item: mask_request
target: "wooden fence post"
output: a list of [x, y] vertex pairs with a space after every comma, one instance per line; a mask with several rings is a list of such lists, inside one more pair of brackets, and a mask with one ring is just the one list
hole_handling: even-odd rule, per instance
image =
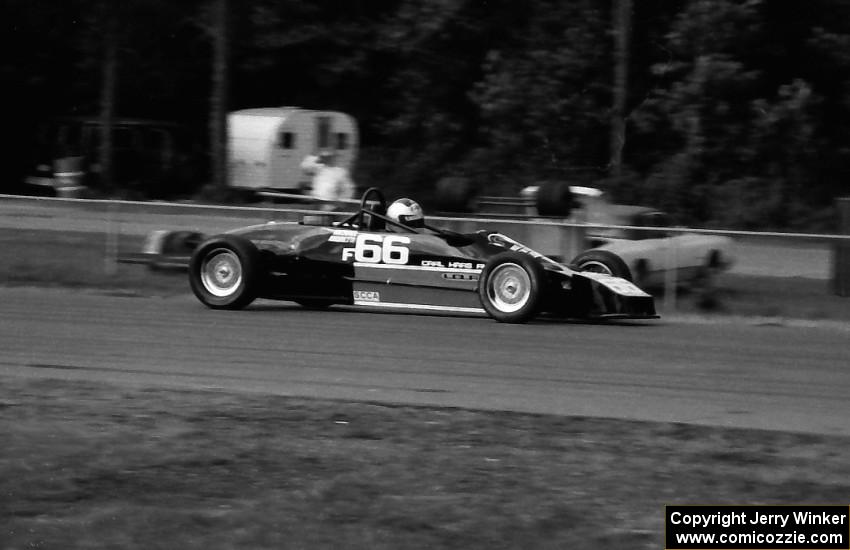
[[[833, 252], [833, 281], [835, 294], [846, 297], [850, 296], [850, 240], [841, 240], [834, 243]], [[846, 235], [850, 235], [850, 197], [846, 197], [837, 199], [837, 206], [839, 217], [839, 224], [838, 233]]]

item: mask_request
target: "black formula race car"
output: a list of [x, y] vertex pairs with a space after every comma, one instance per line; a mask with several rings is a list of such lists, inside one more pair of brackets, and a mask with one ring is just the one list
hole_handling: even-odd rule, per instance
[[523, 323], [542, 313], [571, 318], [657, 318], [652, 297], [627, 280], [595, 272], [580, 272], [552, 260], [501, 233], [483, 230], [470, 234], [461, 234], [432, 227], [414, 228], [386, 217], [386, 202], [380, 191], [372, 187], [364, 193], [358, 212], [335, 224], [328, 215], [307, 216], [299, 223], [269, 223], [239, 229], [204, 240], [195, 247], [189, 262], [189, 278], [192, 290], [202, 303], [215, 309], [241, 309], [259, 298], [293, 301], [311, 308], [323, 308], [337, 304], [387, 311], [485, 312], [499, 322]]

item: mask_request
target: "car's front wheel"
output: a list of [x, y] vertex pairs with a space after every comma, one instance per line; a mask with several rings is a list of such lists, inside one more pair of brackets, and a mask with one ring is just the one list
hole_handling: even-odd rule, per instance
[[258, 294], [258, 282], [261, 275], [259, 264], [259, 254], [253, 243], [241, 237], [229, 235], [214, 238], [200, 245], [191, 257], [189, 268], [190, 286], [198, 299], [212, 309], [242, 309], [255, 300]]
[[604, 250], [590, 250], [582, 253], [575, 257], [571, 263], [578, 271], [587, 271], [601, 273], [625, 279], [629, 281], [633, 281], [632, 273], [625, 261], [614, 253]]
[[505, 252], [492, 257], [485, 266], [480, 277], [478, 293], [480, 300], [486, 312], [496, 321], [510, 323], [525, 323], [539, 312], [545, 284], [545, 276], [542, 267], [538, 261], [530, 256], [516, 252]]

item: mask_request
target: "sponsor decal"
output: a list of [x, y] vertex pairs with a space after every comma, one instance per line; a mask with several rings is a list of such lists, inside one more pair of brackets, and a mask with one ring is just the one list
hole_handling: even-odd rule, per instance
[[592, 279], [604, 286], [623, 296], [637, 296], [644, 297], [648, 295], [632, 283], [624, 279], [615, 277], [601, 273], [591, 272], [581, 272], [581, 276]]
[[484, 268], [485, 264], [483, 263], [477, 263], [458, 261], [451, 261], [445, 262], [437, 260], [421, 260], [420, 265], [423, 267], [451, 269], [468, 269], [470, 270], [475, 269], [480, 270]]
[[497, 233], [488, 234], [488, 241], [492, 244], [506, 248], [512, 251], [523, 253], [539, 259], [548, 259], [547, 257], [516, 241], [504, 235]]
[[541, 254], [523, 245], [515, 244], [510, 247], [510, 250], [527, 254], [533, 257], [537, 258], [541, 258], [545, 257]]
[[332, 234], [327, 241], [331, 242], [350, 243], [355, 243], [357, 235], [357, 231], [353, 230], [334, 230]]
[[[377, 307], [394, 309], [413, 310], [435, 311], [459, 313], [486, 313], [482, 308], [455, 306], [450, 306], [426, 304], [400, 303], [382, 302], [374, 305]], [[364, 306], [373, 305], [364, 302], [357, 303], [355, 304]]]
[[460, 273], [454, 272], [452, 273], [443, 273], [441, 277], [448, 280], [463, 281], [479, 281], [479, 275], [472, 273]]
[[402, 265], [408, 263], [410, 251], [407, 246], [411, 241], [409, 237], [398, 235], [357, 234], [353, 247], [346, 247], [342, 249], [342, 260], [347, 261], [352, 259], [356, 262], [365, 263], [378, 263]]
[[354, 290], [353, 293], [353, 298], [355, 302], [381, 302], [380, 293], [376, 291], [366, 291]]

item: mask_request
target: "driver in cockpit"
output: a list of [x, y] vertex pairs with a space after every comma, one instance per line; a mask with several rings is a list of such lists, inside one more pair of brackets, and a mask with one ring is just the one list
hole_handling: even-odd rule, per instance
[[[424, 212], [420, 205], [411, 199], [407, 198], [402, 198], [393, 202], [387, 209], [386, 214], [387, 218], [414, 229], [418, 229], [422, 228], [427, 229], [446, 241], [449, 245], [457, 247], [463, 246], [467, 246], [475, 242], [477, 238], [476, 234], [462, 234], [451, 231], [426, 226]], [[387, 223], [387, 229], [390, 231], [400, 231], [402, 230]]]
[[421, 228], [425, 226], [425, 220], [424, 213], [421, 207], [417, 202], [407, 198], [400, 198], [392, 203], [387, 209], [386, 214], [388, 218], [407, 226], [415, 228]]

